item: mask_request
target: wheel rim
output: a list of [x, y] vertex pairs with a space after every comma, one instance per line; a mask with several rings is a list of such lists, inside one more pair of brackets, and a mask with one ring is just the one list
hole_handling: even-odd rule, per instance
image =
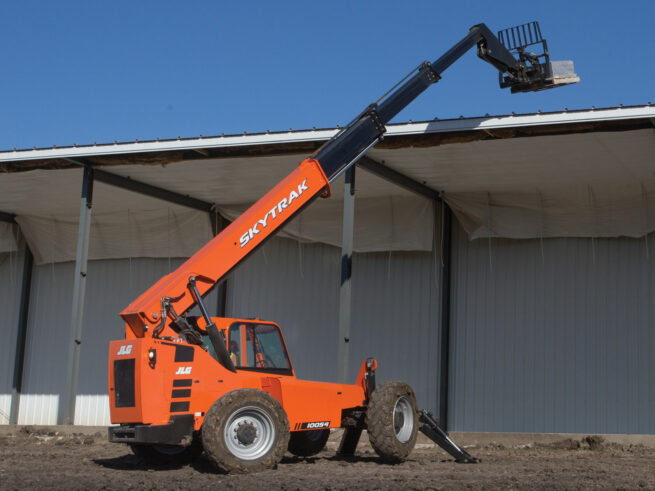
[[395, 436], [402, 444], [408, 442], [411, 438], [413, 431], [414, 422], [412, 405], [407, 397], [402, 396], [398, 398], [394, 407], [393, 416], [393, 421]]
[[227, 449], [234, 455], [243, 460], [254, 460], [259, 458], [266, 454], [273, 446], [275, 438], [275, 427], [272, 418], [264, 409], [253, 406], [249, 406], [238, 409], [230, 416], [225, 426], [224, 435], [224, 439]]

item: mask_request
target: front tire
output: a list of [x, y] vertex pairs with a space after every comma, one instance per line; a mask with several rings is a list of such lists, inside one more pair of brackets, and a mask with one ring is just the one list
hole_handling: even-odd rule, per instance
[[308, 457], [318, 454], [325, 446], [330, 434], [330, 429], [322, 429], [320, 430], [314, 430], [293, 432], [291, 435], [288, 447], [289, 452], [300, 457]]
[[386, 382], [378, 386], [371, 395], [366, 414], [369, 440], [373, 448], [382, 459], [391, 463], [398, 463], [404, 461], [413, 449], [416, 442], [418, 431], [418, 414], [416, 400], [413, 390], [408, 384], [401, 382]]
[[268, 393], [254, 389], [238, 389], [225, 394], [214, 403], [206, 414], [202, 428], [202, 440], [205, 451], [221, 470], [232, 473], [245, 473], [258, 472], [276, 466], [286, 451], [289, 440], [289, 423], [285, 412], [279, 402]]

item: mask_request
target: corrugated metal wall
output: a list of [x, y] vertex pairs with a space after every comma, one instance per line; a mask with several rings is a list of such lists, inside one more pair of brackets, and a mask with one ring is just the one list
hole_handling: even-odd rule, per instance
[[[107, 391], [107, 351], [109, 341], [124, 337], [124, 326], [117, 315], [129, 302], [163, 275], [182, 262], [177, 259], [125, 259], [117, 260], [90, 261], [88, 269], [87, 285], [75, 420], [75, 424], [96, 425], [109, 425]], [[60, 263], [38, 266], [34, 269], [28, 327], [23, 388], [19, 416], [19, 424], [56, 424], [60, 400], [66, 389], [67, 371], [66, 358], [68, 354], [74, 263]]]
[[462, 230], [455, 233], [453, 283], [453, 330], [451, 362], [450, 429], [465, 431], [618, 433], [655, 433], [655, 335], [653, 331], [655, 315], [655, 248], [646, 239], [615, 239], [485, 240], [469, 241]]
[[22, 252], [0, 253], [0, 307], [2, 314], [2, 319], [0, 323], [0, 333], [2, 337], [0, 344], [0, 424], [5, 424], [9, 422], [14, 366], [19, 310], [24, 256]]
[[[354, 381], [362, 361], [372, 356], [379, 361], [378, 380], [405, 380], [415, 389], [421, 407], [435, 409], [437, 405], [438, 329], [438, 285], [437, 258], [429, 253], [393, 253], [354, 254], [353, 261], [352, 306], [353, 315], [350, 346], [350, 377]], [[290, 240], [275, 238], [270, 241], [232, 275], [228, 292], [228, 314], [233, 316], [258, 317], [278, 322], [283, 330], [297, 376], [304, 379], [330, 381], [337, 381], [337, 349], [340, 272], [340, 249], [320, 244], [300, 244]]]
[[400, 380], [409, 383], [415, 391], [419, 407], [437, 413], [438, 403], [438, 370], [440, 359], [439, 326], [439, 302], [440, 260], [432, 254], [415, 252], [356, 254], [354, 258], [353, 271], [351, 346], [350, 366], [358, 369], [364, 359], [375, 356], [379, 364], [376, 378], [380, 380]]
[[34, 267], [33, 271], [28, 322], [23, 380], [23, 389], [18, 420], [19, 424], [56, 424], [59, 398], [65, 389], [66, 373], [66, 359], [68, 355], [69, 323], [70, 324], [73, 266], [69, 263]]
[[[375, 356], [380, 364], [379, 379], [405, 379], [414, 387], [422, 407], [436, 408], [437, 381], [435, 375], [438, 362], [438, 300], [435, 256], [425, 253], [355, 254], [353, 285], [353, 313], [350, 370], [353, 381], [361, 363], [366, 357]], [[302, 379], [336, 381], [336, 361], [340, 250], [326, 245], [302, 244], [287, 239], [273, 239], [233, 274], [229, 281], [228, 313], [237, 316], [258, 316], [280, 322], [297, 372]], [[106, 383], [107, 348], [109, 340], [123, 337], [123, 326], [117, 314], [124, 306], [161, 276], [179, 265], [182, 260], [124, 259], [89, 262], [75, 424], [104, 425], [109, 423]], [[65, 392], [74, 263], [40, 265], [34, 268], [19, 424], [56, 424], [60, 399]], [[206, 300], [212, 312], [217, 301], [213, 295]], [[11, 353], [12, 365], [7, 371], [9, 378], [13, 372], [13, 343]]]
[[[622, 433], [654, 433], [655, 425], [655, 334], [651, 333], [655, 311], [655, 248], [643, 239], [554, 239], [542, 241], [481, 240], [470, 242], [460, 229], [454, 236], [450, 420], [450, 430], [483, 431]], [[350, 368], [353, 379], [362, 360], [373, 355], [380, 361], [379, 379], [406, 379], [415, 389], [421, 406], [435, 410], [438, 404], [439, 320], [439, 259], [429, 253], [355, 254], [353, 282], [353, 314]], [[257, 316], [279, 322], [283, 328], [296, 370], [301, 379], [336, 380], [336, 360], [340, 250], [333, 247], [274, 238], [230, 277], [228, 315]], [[76, 424], [107, 424], [106, 372], [107, 342], [124, 334], [117, 312], [157, 279], [179, 264], [180, 260], [127, 259], [90, 262], [76, 416]], [[33, 278], [20, 424], [55, 424], [60, 397], [65, 389], [73, 263], [36, 266]], [[2, 336], [12, 342], [1, 343], [0, 410], [8, 416], [22, 258], [15, 254], [0, 261], [0, 295], [7, 321], [2, 323]]]
[[227, 315], [235, 317], [256, 317], [277, 322], [282, 329], [296, 374], [299, 378], [329, 381], [334, 381], [337, 375], [335, 359], [337, 347], [336, 325], [338, 314], [340, 270], [340, 251], [336, 248], [320, 244], [301, 244], [292, 240], [274, 238], [270, 240], [232, 274], [228, 288]]

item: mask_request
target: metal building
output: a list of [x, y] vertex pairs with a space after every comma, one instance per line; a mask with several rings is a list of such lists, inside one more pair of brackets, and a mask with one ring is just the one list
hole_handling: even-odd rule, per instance
[[[353, 379], [363, 358], [376, 356], [381, 379], [404, 379], [414, 387], [421, 406], [437, 412], [450, 430], [504, 432], [655, 433], [655, 352], [653, 267], [651, 231], [655, 230], [654, 106], [504, 116], [390, 125], [387, 138], [358, 165], [356, 180], [348, 378]], [[337, 130], [319, 130], [0, 152], [0, 300], [3, 308], [0, 383], [0, 423], [55, 424], [73, 415], [74, 424], [109, 425], [107, 395], [107, 343], [125, 332], [117, 313], [163, 274], [167, 274]], [[281, 324], [298, 377], [334, 381], [340, 376], [337, 360], [344, 347], [338, 332], [344, 299], [341, 284], [341, 241], [345, 193], [343, 179], [333, 185], [333, 198], [315, 204], [229, 276], [223, 290], [212, 294], [208, 302], [225, 315], [268, 318]], [[92, 209], [80, 198], [82, 181], [93, 183]]]

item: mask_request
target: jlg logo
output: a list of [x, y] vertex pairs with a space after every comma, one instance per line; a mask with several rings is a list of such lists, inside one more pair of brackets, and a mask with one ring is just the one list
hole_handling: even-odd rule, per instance
[[264, 215], [263, 219], [258, 220], [249, 230], [240, 237], [240, 247], [242, 248], [260, 232], [260, 229], [263, 229], [267, 227], [269, 215], [271, 219], [276, 219], [278, 215], [281, 215], [286, 208], [291, 205], [291, 203], [302, 195], [304, 191], [308, 190], [306, 178], [302, 183], [297, 186], [297, 192], [295, 189], [291, 191], [288, 198], [283, 198], [280, 202]]
[[134, 346], [130, 345], [122, 345], [119, 349], [117, 353], [117, 356], [123, 355], [127, 355], [131, 354], [132, 348]]
[[191, 374], [192, 368], [193, 367], [189, 366], [187, 367], [179, 367], [176, 373], [174, 374], [179, 375], [187, 375]]

